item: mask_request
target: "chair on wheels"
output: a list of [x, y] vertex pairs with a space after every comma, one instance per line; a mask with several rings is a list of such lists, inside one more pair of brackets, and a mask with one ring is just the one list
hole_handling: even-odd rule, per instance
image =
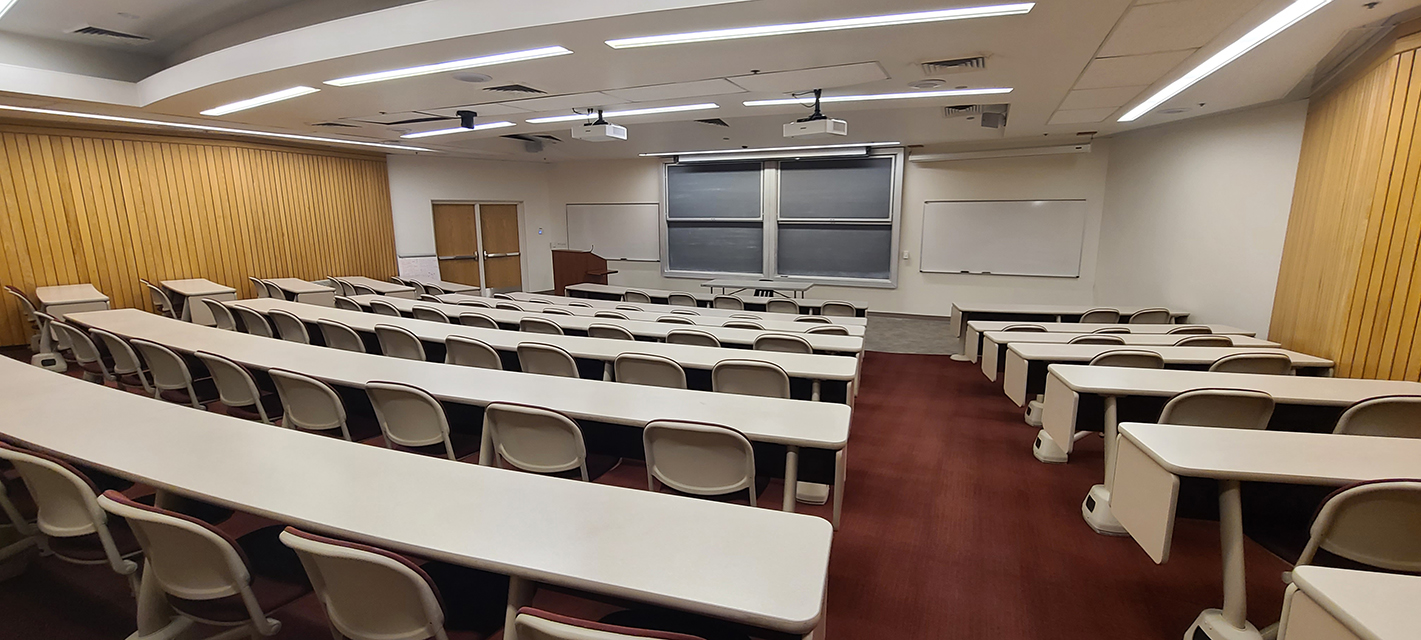
[[1088, 363], [1093, 366], [1106, 366], [1163, 369], [1165, 364], [1163, 357], [1152, 351], [1133, 349], [1115, 349], [1098, 354]]
[[463, 312], [458, 315], [459, 324], [466, 326], [493, 329], [499, 329], [501, 328], [495, 320], [489, 316], [485, 314], [477, 312]]
[[485, 407], [483, 427], [492, 443], [493, 451], [483, 458], [502, 469], [504, 461], [520, 470], [541, 474], [568, 474], [575, 469], [582, 481], [593, 481], [611, 466], [598, 473], [589, 470], [587, 453], [581, 430], [575, 422], [560, 413], [543, 408], [512, 403], [494, 402]]
[[554, 345], [532, 342], [525, 342], [517, 345], [517, 352], [521, 370], [527, 373], [576, 378], [580, 377], [578, 371], [575, 359], [565, 350]]
[[857, 309], [852, 303], [841, 301], [835, 301], [831, 300], [822, 303], [820, 311], [821, 315], [837, 317], [853, 317], [857, 316]]
[[519, 331], [531, 333], [550, 335], [564, 335], [562, 327], [554, 322], [535, 317], [526, 317], [519, 320]]
[[264, 315], [241, 305], [232, 305], [231, 309], [235, 312], [236, 316], [241, 319], [242, 327], [245, 333], [258, 336], [272, 338], [276, 337], [274, 332]]
[[696, 298], [689, 293], [679, 292], [673, 292], [668, 294], [667, 299], [669, 305], [693, 307], [698, 306]]
[[116, 335], [100, 329], [90, 329], [90, 335], [94, 336], [108, 353], [111, 360], [110, 370], [121, 388], [141, 388], [147, 395], [154, 395], [155, 391], [149, 382], [146, 367], [130, 344]]
[[1233, 342], [1231, 338], [1225, 335], [1203, 334], [1185, 334], [1174, 343], [1175, 346], [1198, 346], [1221, 347], [1229, 347], [1233, 346]]
[[149, 293], [150, 299], [156, 312], [167, 317], [174, 319], [179, 319], [176, 309], [166, 291], [146, 280], [140, 278], [140, 282], [146, 287]]
[[369, 300], [370, 309], [375, 313], [379, 315], [383, 315], [393, 317], [403, 317], [398, 308], [386, 301], [377, 299]]
[[1421, 396], [1394, 395], [1365, 399], [1350, 406], [1340, 417], [1334, 429], [1334, 433], [1341, 434], [1414, 438], [1421, 438]]
[[613, 361], [614, 380], [624, 383], [682, 389], [687, 388], [686, 375], [680, 364], [671, 359], [656, 355], [633, 353], [622, 353]]
[[498, 370], [503, 370], [501, 357], [491, 346], [484, 342], [473, 338], [452, 335], [446, 338], [446, 363], [479, 368]]
[[714, 335], [704, 331], [696, 329], [675, 329], [668, 331], [665, 340], [667, 344], [680, 344], [715, 347], [720, 347], [721, 345], [718, 339]]
[[652, 301], [651, 297], [646, 293], [639, 290], [629, 289], [624, 292], [622, 297], [622, 301], [630, 303], [651, 303]]
[[759, 351], [769, 351], [790, 353], [813, 354], [813, 348], [807, 340], [800, 336], [789, 334], [763, 334], [756, 338], [753, 344], [753, 349]]
[[622, 326], [605, 323], [600, 323], [594, 322], [589, 324], [587, 332], [590, 337], [635, 341], [635, 336], [629, 331]]
[[287, 341], [303, 344], [310, 344], [309, 334], [303, 321], [293, 314], [281, 309], [271, 309], [266, 313], [276, 327], [281, 339]]
[[231, 311], [226, 305], [219, 301], [208, 298], [200, 298], [200, 300], [209, 310], [214, 319], [216, 328], [231, 331], [237, 331], [237, 323]]
[[1258, 352], [1256, 353], [1240, 353], [1221, 357], [1210, 366], [1209, 371], [1216, 372], [1251, 373], [1255, 374], [1288, 375], [1293, 374], [1292, 362], [1289, 356], [1280, 352]]
[[715, 295], [712, 301], [712, 307], [717, 309], [740, 310], [744, 310], [744, 301], [737, 297], [728, 295]]
[[669, 420], [654, 420], [643, 428], [643, 440], [649, 489], [658, 492], [658, 482], [679, 492], [699, 496], [722, 496], [746, 490], [750, 506], [757, 506], [757, 488], [753, 447], [747, 438], [738, 431], [721, 425]]
[[154, 389], [154, 397], [178, 404], [186, 404], [200, 410], [206, 410], [205, 405], [217, 399], [218, 395], [216, 387], [211, 379], [194, 380], [185, 360], [167, 347], [142, 339], [134, 339], [129, 342], [139, 352], [149, 368]]
[[1139, 310], [1129, 316], [1128, 324], [1170, 324], [1172, 321], [1172, 314], [1168, 309], [1161, 307], [1153, 307]]
[[448, 315], [440, 309], [423, 305], [414, 305], [412, 308], [412, 316], [416, 319], [451, 324], [452, 322]]
[[766, 311], [774, 313], [800, 314], [800, 308], [798, 303], [786, 298], [772, 298], [766, 301]]
[[271, 425], [283, 415], [279, 397], [273, 394], [263, 395], [260, 391], [250, 373], [238, 363], [217, 354], [199, 351], [194, 354], [210, 372], [227, 415]]
[[1078, 322], [1084, 324], [1114, 324], [1119, 322], [1120, 318], [1120, 314], [1119, 309], [1098, 307], [1089, 310], [1082, 314]]
[[366, 383], [365, 388], [378, 420], [386, 448], [433, 456], [441, 456], [451, 460], [459, 460], [475, 451], [475, 447], [461, 447], [456, 449], [442, 405], [428, 393], [414, 386], [390, 382], [374, 381]]
[[343, 350], [361, 353], [367, 353], [364, 341], [359, 334], [350, 327], [341, 322], [325, 319], [317, 319], [317, 325], [320, 330], [325, 346]]
[[1072, 338], [1067, 342], [1070, 344], [1112, 345], [1125, 345], [1124, 339], [1117, 335], [1107, 334], [1083, 334]]
[[348, 441], [352, 440], [345, 409], [339, 395], [327, 384], [305, 375], [281, 369], [269, 369], [269, 374], [276, 386], [283, 408], [281, 426], [291, 429], [316, 432], [326, 435], [338, 430], [339, 436]]
[[383, 355], [393, 357], [421, 361], [426, 360], [426, 354], [421, 340], [412, 332], [400, 326], [385, 324], [377, 324], [374, 328]]

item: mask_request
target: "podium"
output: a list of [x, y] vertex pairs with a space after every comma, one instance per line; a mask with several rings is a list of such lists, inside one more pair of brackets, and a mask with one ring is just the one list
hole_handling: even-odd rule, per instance
[[560, 296], [565, 295], [565, 287], [572, 284], [587, 283], [607, 285], [607, 275], [617, 272], [608, 269], [606, 260], [590, 251], [563, 249], [553, 249], [552, 254], [555, 290], [555, 294]]

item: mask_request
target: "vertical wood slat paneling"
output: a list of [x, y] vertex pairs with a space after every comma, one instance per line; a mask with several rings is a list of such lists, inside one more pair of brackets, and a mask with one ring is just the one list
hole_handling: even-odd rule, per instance
[[[246, 276], [316, 278], [343, 274], [387, 278], [397, 271], [385, 159], [381, 158], [216, 140], [0, 125], [0, 281], [32, 294], [38, 286], [89, 282], [111, 297], [113, 306], [151, 309], [151, 303], [137, 279], [206, 278], [238, 288], [242, 298], [254, 295]], [[0, 297], [0, 345], [22, 344], [26, 338], [18, 304], [8, 295]]]

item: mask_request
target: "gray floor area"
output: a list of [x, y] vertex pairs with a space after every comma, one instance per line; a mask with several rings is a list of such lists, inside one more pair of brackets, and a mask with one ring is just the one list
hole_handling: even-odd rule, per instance
[[952, 354], [960, 352], [957, 337], [950, 335], [950, 325], [948, 317], [928, 317], [888, 316], [870, 313], [865, 336], [865, 349], [871, 351], [919, 354]]

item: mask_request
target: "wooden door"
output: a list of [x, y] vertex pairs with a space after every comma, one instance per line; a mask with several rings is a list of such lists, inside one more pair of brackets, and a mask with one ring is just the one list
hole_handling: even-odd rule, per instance
[[433, 204], [435, 241], [441, 280], [474, 286], [482, 286], [479, 263], [478, 227], [476, 223], [475, 204]]
[[518, 206], [514, 204], [479, 204], [479, 210], [483, 247], [485, 286], [496, 292], [518, 291], [522, 289], [521, 270], [521, 256], [518, 220]]

